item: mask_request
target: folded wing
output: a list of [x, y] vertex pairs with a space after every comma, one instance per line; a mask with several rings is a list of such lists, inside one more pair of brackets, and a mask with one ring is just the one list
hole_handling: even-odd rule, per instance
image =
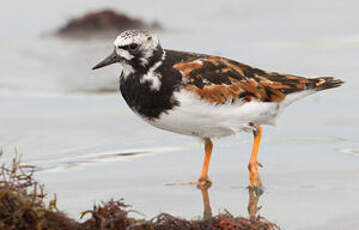
[[244, 102], [248, 102], [254, 100], [264, 102], [280, 102], [284, 100], [287, 95], [306, 90], [310, 90], [319, 91], [340, 86], [343, 82], [332, 77], [306, 78], [293, 75], [283, 74], [268, 72], [228, 59], [214, 56], [206, 56], [204, 57], [194, 57], [186, 60], [182, 60], [174, 65], [173, 68], [180, 72], [183, 78], [183, 85], [184, 89], [193, 92], [198, 95], [201, 99], [206, 100], [211, 103], [221, 104], [232, 103], [238, 100]]

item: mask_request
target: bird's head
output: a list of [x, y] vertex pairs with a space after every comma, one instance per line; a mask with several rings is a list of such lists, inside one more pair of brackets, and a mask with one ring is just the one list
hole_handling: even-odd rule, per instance
[[163, 54], [163, 50], [161, 47], [157, 36], [147, 31], [133, 30], [123, 31], [115, 40], [114, 43], [114, 49], [111, 55], [109, 56], [92, 68], [93, 70], [104, 67], [111, 64], [118, 63], [122, 65], [125, 76], [136, 71], [145, 72], [152, 66], [157, 62], [161, 60]]

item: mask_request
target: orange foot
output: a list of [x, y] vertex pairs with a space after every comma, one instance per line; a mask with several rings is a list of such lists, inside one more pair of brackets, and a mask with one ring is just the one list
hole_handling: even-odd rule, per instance
[[208, 189], [212, 184], [211, 180], [207, 177], [201, 177], [197, 180], [193, 181], [191, 181], [183, 184], [193, 184], [198, 185], [196, 186], [200, 189]]

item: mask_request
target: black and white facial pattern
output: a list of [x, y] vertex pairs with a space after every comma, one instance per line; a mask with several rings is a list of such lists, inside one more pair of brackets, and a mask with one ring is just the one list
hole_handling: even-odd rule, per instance
[[114, 42], [115, 50], [118, 56], [123, 58], [122, 64], [124, 73], [124, 78], [135, 72], [145, 73], [154, 65], [161, 60], [163, 55], [163, 51], [159, 43], [157, 36], [146, 31], [129, 30], [122, 33], [118, 36]]

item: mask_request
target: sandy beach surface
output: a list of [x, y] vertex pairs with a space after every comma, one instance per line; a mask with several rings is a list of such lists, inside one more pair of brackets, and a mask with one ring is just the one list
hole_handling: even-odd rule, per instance
[[[57, 38], [49, 34], [73, 16], [82, 15], [85, 11], [110, 7], [148, 21], [158, 20], [165, 28], [159, 35], [163, 47], [225, 56], [266, 70], [308, 76], [335, 76], [347, 81], [343, 87], [314, 95], [292, 104], [281, 116], [276, 127], [264, 127], [259, 159], [264, 166], [260, 171], [266, 189], [259, 202], [262, 207], [259, 214], [280, 225], [282, 229], [309, 230], [357, 229], [359, 225], [359, 117], [359, 68], [359, 28], [357, 12], [359, 5], [356, 1], [277, 1], [273, 2], [253, 1], [181, 1], [179, 5], [166, 0], [155, 1], [70, 1], [52, 2], [41, 0], [35, 2], [24, 2], [20, 5], [8, 1], [1, 9], [0, 64], [0, 147], [5, 151], [1, 163], [11, 160], [15, 149], [23, 155], [23, 161], [38, 166], [37, 179], [45, 185], [50, 198], [56, 192], [59, 208], [77, 219], [82, 211], [90, 208], [97, 202], [121, 197], [148, 218], [162, 212], [186, 218], [200, 218], [203, 214], [201, 192], [193, 186], [178, 184], [198, 178], [203, 156], [202, 144], [195, 139], [152, 128], [130, 111], [118, 91], [118, 77], [122, 68], [115, 65], [97, 72], [91, 71], [91, 67], [112, 51], [112, 38], [79, 40]], [[247, 216], [248, 190], [248, 163], [252, 141], [251, 134], [243, 133], [237, 136], [216, 140], [209, 175], [214, 183], [209, 192], [213, 214], [227, 210], [233, 214]]]

